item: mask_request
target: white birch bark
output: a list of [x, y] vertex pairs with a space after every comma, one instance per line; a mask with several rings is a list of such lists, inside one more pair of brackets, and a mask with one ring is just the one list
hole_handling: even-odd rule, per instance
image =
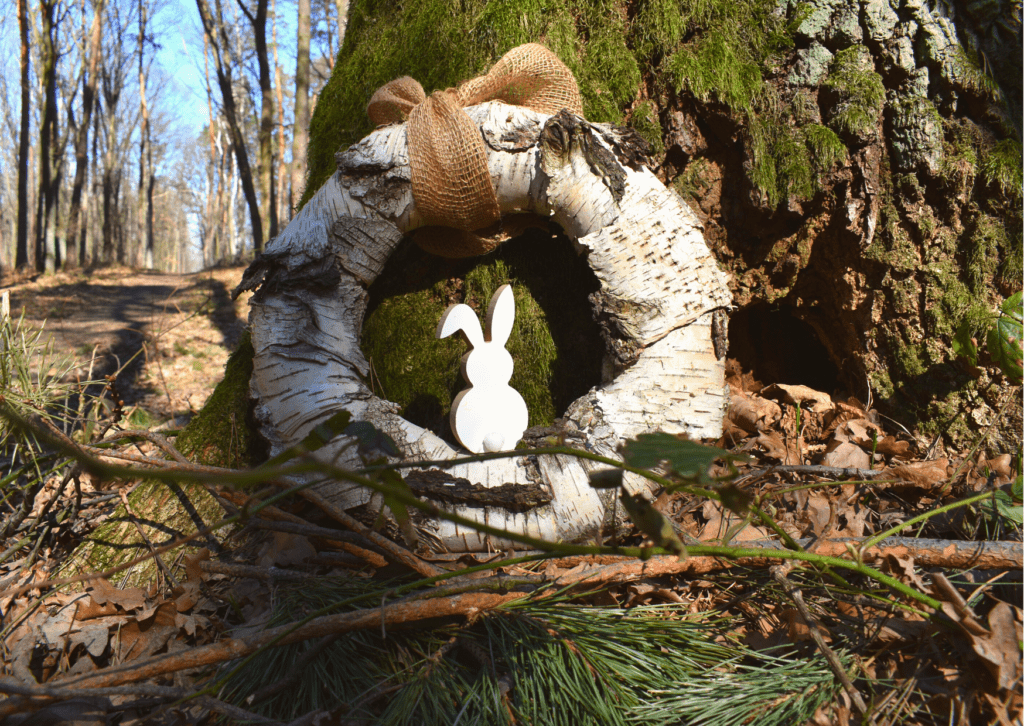
[[[529, 211], [553, 218], [583, 249], [600, 283], [599, 311], [615, 352], [606, 363], [607, 381], [573, 403], [565, 414], [575, 440], [591, 451], [614, 457], [622, 439], [655, 430], [718, 438], [727, 401], [723, 360], [716, 356], [712, 332], [713, 312], [731, 304], [726, 279], [705, 245], [696, 215], [646, 169], [626, 164], [628, 139], [610, 126], [588, 123], [566, 113], [551, 117], [495, 101], [466, 109], [487, 141], [491, 175], [502, 212]], [[242, 287], [256, 288], [250, 318], [256, 360], [251, 385], [261, 432], [276, 453], [300, 441], [314, 426], [342, 408], [393, 436], [407, 460], [447, 460], [462, 455], [437, 436], [397, 416], [397, 406], [373, 395], [364, 383], [370, 369], [358, 343], [369, 287], [404, 234], [422, 225], [411, 192], [405, 125], [381, 128], [338, 156], [339, 169], [248, 270]], [[569, 456], [541, 456], [448, 466], [446, 475], [491, 487], [508, 483], [549, 487], [551, 503], [520, 513], [498, 507], [438, 506], [490, 525], [553, 540], [572, 541], [595, 536], [605, 520], [607, 503], [588, 483], [589, 463]], [[436, 548], [456, 551], [510, 546], [444, 521], [418, 522], [421, 531]], [[355, 486], [325, 479], [317, 486], [338, 505], [349, 508], [368, 502], [372, 493]], [[359, 465], [353, 446], [343, 451], [343, 436], [317, 453], [341, 464]], [[641, 477], [626, 476], [630, 488], [645, 486]]]

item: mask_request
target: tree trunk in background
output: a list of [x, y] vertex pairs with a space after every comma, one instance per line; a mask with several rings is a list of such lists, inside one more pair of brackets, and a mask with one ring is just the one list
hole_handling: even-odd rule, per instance
[[295, 96], [292, 150], [291, 189], [289, 208], [294, 209], [302, 195], [306, 173], [306, 153], [308, 141], [310, 111], [309, 106], [310, 42], [311, 30], [311, 0], [298, 0], [297, 17], [297, 60], [295, 76]]
[[232, 78], [232, 72], [235, 62], [231, 54], [230, 45], [218, 2], [218, 14], [214, 16], [207, 0], [196, 0], [205, 33], [214, 56], [217, 80], [222, 95], [224, 115], [228, 125], [244, 195], [249, 209], [254, 250], [257, 254], [263, 251], [264, 231], [244, 138], [237, 115]]
[[[332, 58], [336, 57], [344, 41], [346, 30], [349, 4], [349, 0], [334, 0], [337, 13], [337, 18], [338, 38], [336, 47], [333, 51]], [[332, 69], [333, 67], [333, 59], [332, 61]]]
[[29, 264], [28, 255], [28, 181], [30, 101], [29, 53], [27, 7], [27, 0], [19, 0], [17, 5], [20, 42], [21, 103], [21, 115], [19, 137], [18, 166], [17, 233], [15, 267], [24, 268]]
[[261, 190], [261, 215], [269, 239], [277, 235], [276, 189], [274, 183], [274, 151], [273, 147], [274, 99], [266, 35], [268, 0], [258, 0], [255, 16], [250, 15], [243, 5], [241, 6], [253, 26], [258, 65], [261, 96], [260, 123], [258, 135], [259, 147], [259, 171]]
[[[85, 71], [82, 81], [82, 117], [75, 131], [75, 151], [76, 167], [71, 196], [69, 218], [67, 229], [67, 266], [76, 266], [84, 264], [86, 259], [86, 241], [85, 226], [82, 221], [82, 198], [86, 180], [89, 160], [88, 154], [89, 134], [98, 80], [98, 67], [101, 47], [104, 0], [95, 0], [89, 39], [86, 49], [87, 57], [83, 64]], [[69, 124], [72, 119], [69, 108]]]
[[57, 54], [54, 17], [56, 0], [41, 0], [40, 7], [42, 24], [40, 53], [41, 79], [44, 95], [44, 107], [40, 133], [40, 168], [39, 187], [40, 223], [36, 231], [36, 269], [41, 272], [53, 273], [59, 263], [56, 247], [56, 216], [60, 177], [57, 153], [57, 122], [56, 74]]
[[283, 225], [291, 216], [291, 196], [287, 191], [286, 186], [290, 180], [291, 176], [290, 172], [291, 166], [285, 162], [286, 151], [283, 88], [281, 69], [278, 56], [276, 0], [274, 0], [271, 9], [273, 18], [272, 31], [272, 43], [274, 59], [275, 90], [277, 104], [278, 172], [276, 178], [276, 201], [277, 217], [279, 225]]
[[139, 0], [138, 5], [139, 16], [138, 21], [138, 71], [141, 117], [139, 171], [139, 180], [138, 191], [140, 196], [139, 225], [144, 241], [144, 267], [151, 270], [154, 266], [153, 191], [155, 179], [152, 167], [152, 144], [150, 136], [150, 115], [146, 95], [146, 77], [144, 61], [145, 53], [145, 37], [148, 7], [144, 0]]

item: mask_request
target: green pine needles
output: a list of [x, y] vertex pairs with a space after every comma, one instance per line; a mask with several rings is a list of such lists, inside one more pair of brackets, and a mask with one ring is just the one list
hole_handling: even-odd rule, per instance
[[[308, 662], [298, 683], [270, 699], [245, 706], [281, 721], [292, 719], [315, 708], [332, 709], [348, 704], [344, 717], [380, 724], [543, 724], [547, 726], [596, 726], [675, 723], [728, 725], [749, 723], [782, 724], [803, 722], [837, 694], [833, 676], [821, 658], [780, 658], [721, 641], [722, 624], [707, 616], [682, 613], [678, 606], [646, 606], [627, 609], [574, 606], [555, 596], [519, 600], [472, 623], [416, 631], [358, 632], [336, 639]], [[250, 694], [287, 676], [312, 642], [261, 651], [229, 680], [225, 691], [241, 704]], [[353, 585], [351, 580], [321, 580], [313, 587], [283, 589], [271, 625], [286, 623], [294, 612], [311, 610], [358, 593], [379, 601], [386, 588], [370, 597], [369, 587]]]

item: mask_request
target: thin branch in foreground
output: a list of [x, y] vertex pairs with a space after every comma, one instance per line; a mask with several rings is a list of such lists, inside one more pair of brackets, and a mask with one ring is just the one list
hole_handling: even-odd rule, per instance
[[868, 709], [861, 695], [857, 690], [845, 670], [842, 663], [838, 657], [825, 641], [821, 633], [821, 627], [810, 611], [805, 602], [801, 591], [786, 575], [788, 569], [787, 565], [775, 565], [770, 570], [773, 578], [781, 584], [784, 590], [794, 603], [801, 617], [807, 625], [809, 634], [823, 655], [861, 716], [868, 715]]

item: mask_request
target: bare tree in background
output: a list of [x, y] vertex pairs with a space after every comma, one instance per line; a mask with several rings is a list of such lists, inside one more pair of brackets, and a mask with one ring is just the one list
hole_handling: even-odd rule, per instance
[[255, 15], [240, 1], [238, 5], [252, 26], [256, 50], [261, 98], [259, 131], [258, 132], [259, 156], [258, 170], [260, 181], [261, 202], [260, 207], [263, 224], [268, 233], [268, 238], [276, 236], [278, 223], [275, 198], [273, 134], [274, 120], [274, 99], [266, 35], [268, 0], [257, 0]]
[[58, 0], [39, 0], [41, 26], [39, 55], [41, 68], [41, 78], [44, 96], [44, 108], [39, 140], [40, 144], [39, 206], [41, 211], [36, 231], [36, 269], [41, 272], [53, 272], [60, 263], [57, 241], [57, 211], [62, 163], [59, 149], [56, 82], [58, 53], [57, 44], [58, 22], [55, 16]]
[[30, 120], [30, 81], [27, 0], [17, 0], [17, 7], [20, 43], [21, 107], [18, 160], [17, 232], [15, 267], [20, 268], [27, 267], [29, 263], [28, 254], [28, 175]]
[[306, 152], [308, 144], [308, 130], [310, 117], [309, 98], [310, 51], [311, 33], [311, 0], [298, 0], [297, 29], [297, 59], [295, 77], [295, 94], [293, 132], [290, 207], [294, 208], [302, 194], [305, 185], [306, 169]]
[[[74, 137], [74, 148], [76, 167], [71, 196], [69, 216], [67, 227], [67, 266], [85, 265], [87, 257], [87, 239], [86, 226], [82, 220], [82, 200], [89, 163], [89, 130], [92, 120], [99, 75], [98, 68], [100, 63], [104, 0], [94, 0], [91, 27], [88, 37], [88, 44], [84, 46], [85, 58], [83, 62], [81, 120], [75, 120], [73, 105], [69, 104], [68, 122]], [[85, 17], [85, 0], [81, 3], [83, 28]]]
[[212, 12], [208, 0], [196, 0], [206, 37], [214, 59], [217, 82], [222, 95], [224, 116], [228, 126], [243, 191], [249, 209], [254, 249], [258, 253], [262, 251], [264, 242], [264, 231], [244, 138], [234, 98], [233, 69], [235, 60], [232, 55], [230, 42], [224, 22], [220, 0], [215, 0], [216, 15]]
[[146, 89], [146, 78], [145, 49], [147, 41], [146, 28], [148, 16], [148, 6], [144, 0], [138, 0], [138, 72], [141, 119], [139, 158], [139, 182], [138, 186], [140, 202], [140, 227], [143, 233], [140, 237], [145, 240], [144, 267], [151, 270], [154, 264], [153, 191], [155, 180], [153, 165], [152, 142], [150, 136], [150, 114], [147, 102]]

